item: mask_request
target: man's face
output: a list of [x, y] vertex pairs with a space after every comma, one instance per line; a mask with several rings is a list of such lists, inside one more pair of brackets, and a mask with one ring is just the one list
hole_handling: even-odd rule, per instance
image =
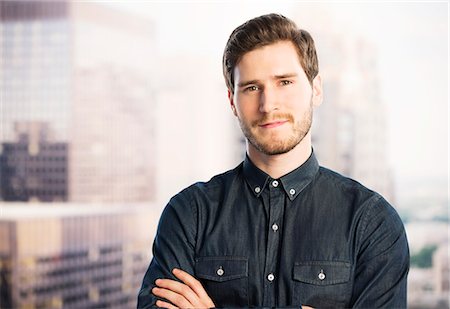
[[312, 87], [300, 63], [296, 48], [291, 41], [282, 41], [259, 48], [245, 54], [234, 69], [234, 84], [235, 88], [234, 95], [229, 91], [229, 98], [233, 112], [238, 119], [243, 132], [252, 147], [267, 155], [275, 155], [288, 152], [300, 143], [309, 132], [312, 121], [313, 106], [320, 105], [322, 98], [322, 92], [320, 76], [315, 77]]

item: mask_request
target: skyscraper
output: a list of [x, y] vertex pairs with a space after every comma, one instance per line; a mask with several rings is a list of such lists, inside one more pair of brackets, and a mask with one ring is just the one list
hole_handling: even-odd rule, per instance
[[152, 77], [154, 61], [154, 27], [148, 20], [93, 3], [80, 2], [2, 1], [0, 5], [0, 38], [1, 49], [0, 76], [0, 91], [2, 95], [2, 122], [1, 143], [14, 141], [14, 122], [46, 122], [54, 130], [56, 139], [69, 144], [68, 163], [69, 170], [68, 201], [129, 202], [148, 201], [154, 199], [154, 135], [152, 107], [154, 103]]

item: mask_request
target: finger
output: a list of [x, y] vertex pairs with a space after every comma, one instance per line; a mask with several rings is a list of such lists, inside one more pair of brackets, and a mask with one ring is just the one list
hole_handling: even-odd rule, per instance
[[192, 304], [198, 306], [199, 300], [199, 298], [195, 292], [187, 285], [174, 280], [168, 279], [157, 279], [155, 282], [158, 287], [164, 288], [172, 291], [183, 296], [186, 299]]
[[201, 283], [194, 277], [188, 273], [180, 269], [174, 268], [172, 272], [176, 277], [182, 281], [187, 285], [197, 294], [199, 298], [207, 302], [203, 305], [208, 305], [209, 307], [213, 307], [215, 306], [208, 294], [206, 292]]
[[172, 309], [178, 309], [178, 308], [171, 304], [160, 300], [159, 299], [156, 303], [157, 307]]
[[151, 292], [155, 295], [165, 299], [169, 301], [173, 304], [179, 307], [186, 308], [192, 308], [193, 306], [187, 300], [184, 296], [167, 289], [154, 287]]

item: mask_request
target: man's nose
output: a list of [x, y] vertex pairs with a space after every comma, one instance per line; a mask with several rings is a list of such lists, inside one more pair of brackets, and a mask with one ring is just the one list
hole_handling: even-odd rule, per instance
[[262, 90], [260, 98], [259, 111], [262, 113], [269, 113], [273, 111], [274, 110], [278, 109], [279, 105], [279, 97], [276, 92], [276, 89], [274, 89], [270, 87], [265, 87], [263, 91]]

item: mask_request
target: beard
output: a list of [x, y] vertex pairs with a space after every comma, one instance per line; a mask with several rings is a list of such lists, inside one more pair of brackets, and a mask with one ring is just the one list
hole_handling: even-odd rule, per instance
[[[312, 124], [313, 108], [312, 101], [307, 109], [303, 114], [300, 120], [295, 120], [292, 114], [286, 113], [279, 113], [267, 114], [262, 118], [249, 124], [239, 118], [239, 123], [243, 133], [249, 143], [262, 153], [268, 155], [277, 155], [289, 152], [299, 144], [309, 132]], [[285, 125], [289, 125], [292, 127], [291, 132], [283, 136], [278, 132], [269, 132], [263, 135], [258, 131], [260, 130], [259, 125], [265, 123], [280, 119], [278, 120], [289, 120]]]

